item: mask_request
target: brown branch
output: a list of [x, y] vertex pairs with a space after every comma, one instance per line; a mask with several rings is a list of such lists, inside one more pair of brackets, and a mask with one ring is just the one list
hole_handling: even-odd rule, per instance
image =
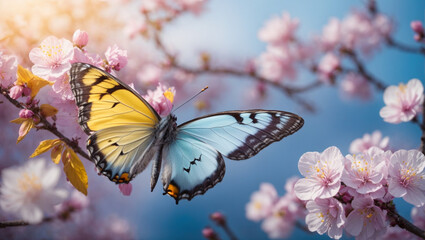
[[[8, 221], [0, 222], [0, 228], [15, 227], [23, 226], [27, 226], [31, 224], [27, 222], [22, 220], [16, 220], [14, 221]], [[45, 217], [40, 224], [45, 222], [49, 222], [53, 221], [53, 218], [51, 217]]]
[[408, 231], [423, 239], [425, 239], [425, 231], [419, 228], [400, 215], [394, 210], [388, 209], [387, 214], [390, 218], [392, 218], [399, 227]]
[[421, 139], [421, 144], [420, 149], [423, 154], [425, 154], [425, 104], [423, 104], [422, 109], [422, 123], [421, 128], [422, 132]]
[[[40, 119], [40, 122], [44, 125], [39, 129], [44, 129], [52, 133], [58, 137], [70, 147], [77, 153], [88, 160], [92, 162], [94, 161], [88, 156], [88, 154], [79, 147], [77, 142], [71, 140], [58, 131], [56, 127], [48, 121], [45, 117], [40, 114], [37, 113], [33, 113]], [[0, 89], [0, 93], [11, 103], [15, 106], [20, 109], [24, 109], [25, 108], [21, 103], [14, 99], [9, 96], [7, 92], [3, 89]]]
[[347, 50], [345, 49], [341, 51], [341, 52], [346, 55], [352, 60], [356, 67], [358, 73], [364, 76], [366, 80], [376, 87], [378, 90], [383, 91], [385, 90], [387, 86], [382, 82], [376, 78], [370, 73], [368, 71], [361, 60], [359, 58], [355, 52], [351, 50]]
[[209, 65], [204, 66], [201, 68], [192, 68], [184, 66], [179, 64], [175, 56], [168, 51], [164, 45], [159, 33], [159, 31], [154, 31], [154, 41], [159, 50], [163, 53], [168, 60], [169, 60], [171, 67], [196, 75], [227, 75], [250, 78], [257, 81], [274, 87], [284, 93], [288, 97], [295, 101], [296, 103], [300, 105], [305, 109], [310, 112], [314, 112], [315, 110], [314, 106], [303, 98], [295, 95], [318, 87], [322, 84], [318, 81], [314, 82], [306, 86], [302, 87], [291, 87], [287, 86], [275, 81], [272, 81], [260, 76], [254, 72], [254, 73], [245, 71], [222, 67], [212, 67]]
[[415, 47], [406, 45], [396, 41], [390, 37], [389, 36], [386, 40], [387, 45], [394, 48], [407, 52], [421, 54], [425, 55], [425, 48], [423, 47]]

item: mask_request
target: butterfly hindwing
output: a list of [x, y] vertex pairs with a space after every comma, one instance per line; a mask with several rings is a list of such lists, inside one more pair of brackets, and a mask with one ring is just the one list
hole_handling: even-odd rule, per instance
[[155, 125], [159, 122], [160, 118], [154, 109], [130, 87], [113, 76], [98, 68], [88, 64], [80, 63], [73, 63], [70, 73], [71, 77], [70, 83], [79, 111], [79, 122], [85, 132], [90, 135], [87, 145], [90, 155], [102, 173], [109, 177], [113, 181], [118, 183], [125, 182], [129, 182], [135, 175], [143, 170], [149, 162], [155, 150], [152, 146], [153, 145]]
[[185, 133], [179, 132], [175, 141], [170, 144], [167, 149], [164, 149], [165, 156], [162, 176], [162, 180], [164, 185], [164, 192], [175, 198], [177, 204], [180, 199], [191, 199], [196, 195], [205, 193], [210, 188], [222, 180], [225, 172], [225, 165], [222, 155], [216, 150], [209, 145], [202, 142]]
[[281, 111], [252, 110], [246, 111], [233, 111], [223, 112], [206, 116], [189, 121], [179, 126], [179, 130], [211, 146], [228, 158], [234, 160], [242, 160], [252, 157], [268, 145], [294, 133], [302, 127], [304, 122], [302, 118], [295, 114], [287, 112]]

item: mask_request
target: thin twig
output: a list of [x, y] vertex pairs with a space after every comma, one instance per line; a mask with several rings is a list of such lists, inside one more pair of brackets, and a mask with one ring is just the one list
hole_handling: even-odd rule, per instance
[[421, 139], [421, 146], [420, 148], [422, 153], [425, 154], [425, 104], [423, 104], [422, 109], [423, 107], [422, 112], [422, 123], [421, 128], [422, 132]]
[[[25, 226], [29, 225], [31, 224], [27, 222], [22, 220], [16, 220], [12, 221], [8, 221], [0, 222], [0, 228], [14, 227]], [[47, 222], [49, 222], [53, 220], [53, 218], [51, 217], [47, 217], [42, 220], [42, 223]]]
[[[35, 113], [40, 120], [40, 121], [43, 125], [43, 127], [39, 129], [44, 129], [52, 133], [58, 137], [76, 152], [83, 157], [92, 162], [94, 161], [89, 157], [87, 153], [81, 149], [75, 141], [71, 140], [58, 131], [56, 127], [49, 122], [45, 117], [40, 114]], [[15, 106], [20, 109], [24, 109], [25, 107], [20, 103], [16, 100], [10, 97], [7, 93], [7, 92], [2, 89], [0, 89], [1, 94], [11, 103]]]
[[389, 47], [390, 46], [403, 51], [412, 53], [423, 54], [425, 55], [425, 48], [423, 47], [416, 47], [410, 46], [400, 43], [389, 37], [385, 40]]
[[360, 60], [355, 52], [350, 50], [343, 50], [342, 52], [350, 58], [353, 62], [354, 63], [359, 74], [363, 75], [367, 81], [374, 85], [378, 90], [383, 91], [385, 90], [387, 86], [382, 82], [376, 78], [370, 73], [369, 73], [361, 60]]

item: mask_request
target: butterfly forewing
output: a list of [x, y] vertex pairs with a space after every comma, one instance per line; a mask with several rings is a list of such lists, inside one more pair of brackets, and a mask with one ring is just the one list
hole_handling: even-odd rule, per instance
[[102, 70], [88, 64], [78, 63], [73, 63], [71, 70], [71, 88], [76, 100], [76, 103], [79, 108], [79, 120], [81, 125], [86, 133], [96, 131], [110, 127], [122, 125], [141, 125], [151, 127], [158, 123], [160, 118], [148, 103], [136, 93], [130, 87], [113, 76], [107, 73]]
[[247, 111], [231, 111], [214, 114], [192, 120], [179, 126], [179, 130], [195, 138], [212, 146], [225, 156], [233, 160], [243, 160], [251, 157], [270, 144], [280, 140], [285, 137], [292, 134], [298, 130], [303, 126], [303, 119], [297, 115], [292, 113], [281, 111], [251, 110]]

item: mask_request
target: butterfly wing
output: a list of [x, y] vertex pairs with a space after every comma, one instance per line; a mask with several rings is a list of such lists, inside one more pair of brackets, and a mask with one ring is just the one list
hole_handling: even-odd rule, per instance
[[247, 111], [230, 111], [209, 115], [189, 121], [179, 126], [176, 140], [165, 150], [166, 154], [163, 176], [164, 192], [175, 198], [177, 202], [181, 199], [185, 198], [189, 200], [198, 194], [202, 194], [217, 183], [222, 180], [225, 170], [225, 166], [222, 158], [222, 154], [233, 160], [240, 160], [249, 158], [253, 156], [270, 144], [292, 134], [298, 130], [303, 126], [303, 119], [297, 115], [292, 113], [280, 111], [251, 110]]
[[196, 195], [205, 193], [210, 188], [222, 180], [225, 172], [225, 165], [222, 155], [209, 145], [198, 140], [187, 134], [179, 132], [177, 135], [176, 140], [174, 141], [164, 149], [165, 155], [163, 166], [162, 179], [165, 193], [175, 198], [177, 204], [180, 199], [186, 199], [190, 200]]
[[230, 159], [235, 160], [240, 160], [247, 159], [255, 155], [264, 148], [274, 142], [279, 141], [283, 138], [292, 134], [299, 130], [303, 126], [304, 120], [299, 116], [290, 112], [278, 111], [256, 110], [248, 110], [246, 111], [231, 111], [214, 114], [191, 120], [179, 126], [180, 131], [193, 137], [211, 146]]
[[154, 109], [130, 87], [113, 76], [102, 70], [89, 64], [79, 63], [73, 63], [70, 73], [71, 77], [70, 83], [79, 111], [79, 122], [83, 129], [87, 134], [91, 134], [87, 142], [87, 147], [91, 157], [103, 174], [107, 175], [112, 181], [119, 182], [129, 182], [133, 176], [144, 169], [150, 160], [154, 152], [153, 146], [155, 125], [159, 122], [160, 118]]

